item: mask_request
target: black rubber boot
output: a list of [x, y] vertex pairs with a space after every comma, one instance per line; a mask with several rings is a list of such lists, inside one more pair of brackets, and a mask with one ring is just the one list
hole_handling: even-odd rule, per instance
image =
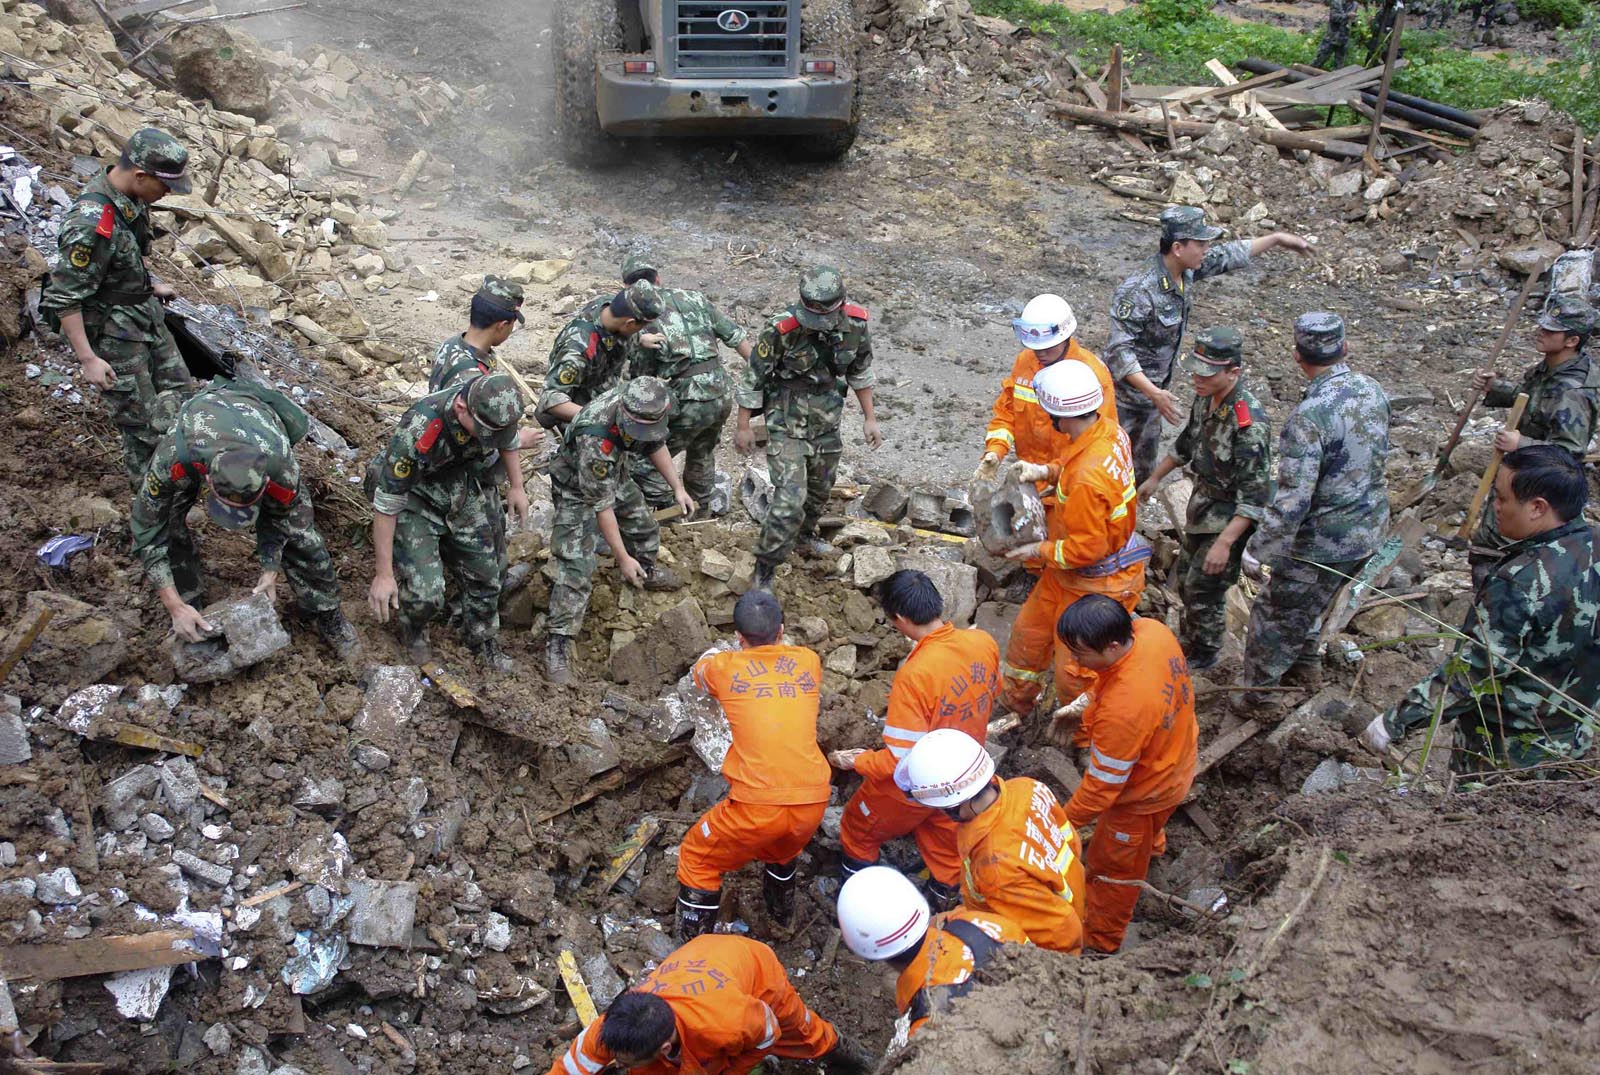
[[571, 655], [571, 637], [563, 635], [551, 635], [547, 641], [546, 660], [547, 677], [555, 684], [566, 685], [571, 683], [570, 659]]
[[764, 864], [763, 885], [763, 898], [770, 921], [778, 927], [787, 929], [793, 925], [796, 897], [797, 859], [783, 864]]
[[696, 937], [713, 931], [720, 911], [721, 891], [702, 890], [681, 885], [677, 901], [675, 933], [677, 941], [682, 944]]
[[431, 661], [432, 657], [431, 645], [426, 627], [419, 630], [413, 631], [402, 624], [400, 628], [400, 640], [406, 651], [408, 659], [414, 664], [423, 664]]
[[926, 885], [925, 891], [932, 913], [936, 914], [948, 912], [960, 906], [962, 899], [960, 886], [946, 884], [930, 877]]
[[758, 561], [753, 581], [753, 588], [759, 590], [771, 593], [773, 588], [776, 565]]
[[491, 639], [474, 649], [474, 655], [481, 666], [488, 670], [501, 674], [509, 674], [514, 668], [514, 661], [500, 646], [497, 640]]
[[869, 1075], [878, 1068], [881, 1058], [863, 1047], [851, 1038], [841, 1033], [834, 1047], [818, 1059], [828, 1075]]
[[312, 620], [320, 636], [342, 661], [352, 659], [360, 654], [361, 648], [355, 629], [339, 609], [335, 608], [324, 612], [314, 614]]
[[874, 860], [862, 860], [853, 858], [845, 854], [841, 854], [839, 866], [839, 879], [841, 887], [851, 877], [865, 868], [879, 864]]

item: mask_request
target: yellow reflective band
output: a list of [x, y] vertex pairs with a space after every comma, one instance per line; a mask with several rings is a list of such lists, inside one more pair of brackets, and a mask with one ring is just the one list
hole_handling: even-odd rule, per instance
[[[1054, 551], [1053, 558], [1060, 567], [1065, 568], [1069, 567], [1064, 558], [1063, 545], [1063, 541], [1058, 541], [1053, 544]], [[1113, 518], [1117, 517], [1113, 514]]]
[[1013, 450], [1015, 447], [1015, 442], [1014, 437], [1011, 432], [1003, 429], [991, 429], [986, 434], [985, 438], [986, 442], [990, 440], [1004, 440]]
[[969, 857], [963, 857], [962, 864], [962, 869], [965, 891], [970, 893], [975, 901], [981, 903], [987, 902], [973, 879]]
[[1031, 386], [1014, 385], [1013, 390], [1014, 398], [1026, 402], [1037, 403], [1038, 399], [1035, 391]]
[[1033, 671], [1021, 669], [1007, 664], [1002, 664], [1001, 669], [1002, 678], [1010, 678], [1033, 682], [1040, 682], [1044, 680], [1046, 671]]

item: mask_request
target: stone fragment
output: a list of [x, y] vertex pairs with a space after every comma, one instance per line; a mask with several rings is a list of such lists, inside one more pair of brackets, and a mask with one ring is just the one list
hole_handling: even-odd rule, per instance
[[149, 1022], [154, 1020], [170, 987], [174, 970], [174, 966], [161, 966], [117, 973], [108, 977], [103, 984], [115, 999], [117, 1010], [123, 1017], [139, 1022]]
[[504, 952], [510, 946], [512, 937], [510, 920], [504, 915], [491, 911], [486, 915], [483, 931], [483, 945], [493, 951]]
[[830, 633], [827, 620], [819, 616], [803, 616], [795, 620], [791, 628], [794, 635], [794, 640], [805, 646], [814, 646], [828, 638]]
[[228, 1054], [232, 1048], [232, 1036], [227, 1025], [223, 1023], [217, 1023], [207, 1028], [202, 1038], [205, 1045], [215, 1056], [222, 1056]]
[[1301, 795], [1311, 795], [1335, 791], [1347, 786], [1360, 782], [1363, 778], [1362, 770], [1346, 762], [1341, 762], [1333, 758], [1326, 758], [1308, 775], [1301, 788]]
[[596, 1005], [603, 1010], [627, 987], [602, 951], [586, 959], [579, 965], [585, 981]]
[[173, 67], [174, 80], [180, 92], [196, 100], [208, 100], [218, 109], [262, 120], [268, 119], [272, 111], [272, 92], [265, 66], [257, 49], [243, 38], [232, 35], [224, 28], [211, 25], [192, 25], [181, 28], [157, 52]]
[[620, 762], [620, 753], [615, 745], [605, 721], [597, 716], [590, 719], [585, 728], [586, 738], [568, 744], [567, 747], [574, 769], [586, 778], [591, 778], [616, 767]]
[[13, 695], [4, 695], [0, 700], [0, 764], [7, 765], [20, 764], [32, 759], [32, 750], [28, 732], [22, 720], [20, 699]]
[[726, 582], [733, 574], [733, 561], [724, 554], [714, 549], [703, 549], [701, 554], [700, 569], [701, 573], [711, 578]]
[[404, 881], [381, 881], [366, 879], [355, 879], [350, 882], [350, 896], [354, 902], [349, 919], [349, 938], [352, 943], [372, 947], [409, 947], [415, 918], [419, 887], [416, 883]]
[[383, 259], [379, 254], [369, 253], [353, 258], [350, 263], [351, 267], [364, 279], [382, 274], [385, 270], [385, 264]]
[[517, 283], [549, 284], [567, 273], [571, 267], [571, 261], [564, 259], [548, 259], [517, 263], [507, 273], [508, 278]]
[[345, 791], [342, 782], [333, 776], [307, 776], [302, 780], [295, 797], [295, 805], [315, 811], [326, 812], [336, 808], [344, 801]]
[[187, 813], [200, 796], [201, 784], [199, 776], [191, 760], [182, 756], [174, 756], [165, 760], [158, 770], [164, 797], [177, 815], [181, 816]]
[[941, 493], [925, 490], [915, 490], [910, 493], [906, 520], [914, 527], [925, 529], [936, 529], [943, 524], [945, 517], [945, 496]]
[[188, 643], [176, 638], [172, 641], [172, 656], [178, 678], [188, 682], [210, 682], [230, 677], [287, 647], [290, 640], [282, 626], [271, 598], [265, 594], [252, 594], [247, 597], [219, 602], [203, 610], [204, 617], [217, 631], [219, 635], [197, 643]]
[[66, 512], [68, 529], [96, 529], [115, 525], [123, 519], [123, 511], [107, 498], [87, 495], [74, 498], [66, 506]]
[[226, 886], [232, 877], [232, 871], [229, 867], [209, 862], [187, 851], [175, 850], [172, 854], [172, 861], [186, 873], [219, 888]]
[[1548, 265], [1561, 255], [1565, 248], [1559, 243], [1546, 239], [1541, 239], [1534, 242], [1521, 245], [1500, 251], [1496, 259], [1505, 270], [1525, 276], [1531, 275], [1541, 264]]
[[824, 662], [824, 669], [837, 673], [847, 679], [855, 676], [858, 660], [857, 647], [850, 644], [837, 647], [829, 653]]
[[52, 591], [29, 592], [26, 606], [0, 645], [0, 653], [11, 653], [45, 607], [52, 609], [53, 617], [36, 641], [24, 654], [12, 674], [12, 685], [27, 679], [40, 694], [39, 688], [54, 686], [70, 691], [103, 681], [126, 658], [127, 648], [122, 629], [104, 612], [80, 600]]
[[333, 832], [318, 835], [306, 840], [289, 855], [288, 867], [297, 880], [342, 892], [345, 888], [344, 879], [351, 865], [351, 854], [346, 839], [341, 833]]
[[125, 829], [135, 821], [138, 815], [136, 807], [139, 800], [156, 788], [160, 781], [160, 774], [153, 765], [139, 765], [107, 783], [103, 788], [102, 801], [108, 827], [117, 830]]
[[890, 577], [895, 571], [894, 559], [886, 549], [876, 546], [864, 545], [857, 548], [853, 554], [853, 583], [859, 589], [865, 590]]
[[368, 673], [363, 706], [352, 721], [351, 729], [354, 734], [387, 745], [394, 745], [399, 737], [399, 733], [409, 722], [424, 693], [418, 670], [408, 665], [376, 666]]
[[892, 482], [878, 481], [870, 487], [865, 497], [864, 506], [868, 513], [881, 520], [893, 523], [898, 522], [905, 517], [909, 504], [909, 496], [904, 488]]
[[83, 894], [77, 878], [69, 868], [61, 867], [52, 871], [35, 875], [34, 880], [35, 885], [34, 896], [41, 903], [53, 905], [68, 903], [78, 900]]
[[1399, 189], [1400, 184], [1395, 178], [1388, 176], [1380, 176], [1367, 186], [1364, 196], [1364, 200], [1370, 203], [1377, 203]]
[[385, 770], [391, 765], [391, 759], [389, 754], [375, 746], [366, 743], [362, 743], [355, 746], [352, 752], [353, 760], [361, 767], [372, 772], [380, 772]]
[[1364, 179], [1363, 173], [1358, 166], [1349, 170], [1329, 177], [1327, 188], [1330, 197], [1347, 197], [1354, 196], [1362, 190]]
[[81, 736], [87, 736], [91, 730], [95, 721], [105, 716], [112, 705], [119, 700], [123, 687], [111, 684], [95, 684], [75, 692], [63, 701], [52, 719], [56, 725]]
[[175, 833], [175, 828], [167, 819], [158, 814], [151, 812], [143, 815], [138, 822], [140, 829], [150, 840], [161, 842], [171, 839]]
[[856, 520], [846, 524], [830, 539], [836, 546], [847, 549], [864, 544], [881, 547], [888, 547], [894, 543], [894, 538], [888, 530], [864, 521]]

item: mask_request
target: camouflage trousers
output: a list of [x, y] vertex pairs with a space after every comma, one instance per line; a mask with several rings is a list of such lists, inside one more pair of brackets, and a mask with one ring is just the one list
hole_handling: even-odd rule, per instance
[[460, 585], [462, 616], [461, 635], [469, 647], [476, 648], [499, 637], [499, 600], [504, 557], [498, 546], [499, 490], [473, 475], [460, 478], [466, 488], [457, 491], [451, 510], [443, 514], [413, 494], [397, 519], [393, 559], [400, 600], [399, 620], [406, 633], [418, 634], [440, 615], [446, 604], [446, 574]]
[[[116, 383], [103, 393], [110, 418], [120, 433], [123, 449], [123, 466], [136, 493], [143, 481], [145, 470], [161, 436], [169, 429], [176, 416], [176, 405], [193, 393], [194, 384], [171, 333], [162, 324], [155, 342], [122, 339], [103, 335], [89, 340], [96, 353], [115, 370]], [[158, 402], [161, 393], [170, 393], [179, 398]]]
[[1309, 666], [1318, 662], [1317, 648], [1323, 616], [1344, 584], [1361, 570], [1369, 557], [1322, 566], [1291, 559], [1273, 568], [1271, 578], [1258, 595], [1250, 614], [1241, 681], [1254, 686], [1276, 685], [1293, 665]]
[[835, 481], [842, 450], [823, 451], [817, 442], [772, 434], [767, 447], [768, 468], [773, 488], [768, 513], [762, 525], [755, 551], [758, 562], [775, 566], [786, 560], [801, 537], [814, 533]]
[[1116, 402], [1119, 424], [1129, 437], [1137, 484], [1142, 484], [1153, 470], [1157, 462], [1162, 434], [1162, 419], [1159, 412], [1146, 396], [1132, 389], [1126, 389], [1120, 382], [1116, 389]]
[[1204, 560], [1218, 534], [1185, 534], [1175, 573], [1182, 602], [1179, 636], [1181, 647], [1190, 658], [1208, 657], [1218, 652], [1226, 632], [1226, 596], [1230, 587], [1238, 581], [1247, 534], [1233, 544], [1225, 569], [1217, 575], [1207, 575], [1203, 569]]
[[[284, 538], [282, 548], [265, 550], [278, 553], [281, 568], [301, 612], [319, 613], [337, 609], [339, 605], [337, 574], [327, 546], [315, 525], [313, 501], [303, 487], [291, 504], [288, 518], [277, 527]], [[168, 536], [168, 560], [175, 586], [184, 601], [198, 608], [204, 601], [203, 567], [193, 536], [187, 525], [186, 517], [205, 489], [198, 482], [193, 490], [175, 496], [171, 502]]]
[[[1457, 715], [1450, 765], [1452, 771], [1464, 775], [1478, 775], [1521, 769], [1582, 758], [1592, 743], [1593, 731], [1581, 721], [1559, 730], [1519, 725], [1514, 715], [1503, 725], [1493, 711], [1495, 700], [1491, 694], [1483, 699], [1484, 712], [1475, 720], [1472, 714]], [[1551, 775], [1559, 775], [1559, 771], [1551, 771]]]
[[[682, 476], [684, 488], [698, 503], [706, 504], [712, 496], [715, 480], [714, 455], [722, 429], [732, 409], [732, 397], [710, 400], [679, 400], [669, 417], [667, 447], [670, 455], [685, 454]], [[668, 507], [675, 503], [670, 487], [648, 457], [630, 453], [628, 465], [631, 475], [647, 502], [654, 508]]]
[[[598, 563], [595, 545], [599, 532], [596, 510], [556, 484], [552, 485], [554, 516], [550, 546], [555, 572], [548, 612], [548, 634], [576, 637], [581, 631], [592, 590], [592, 579]], [[644, 565], [653, 565], [659, 552], [659, 527], [638, 486], [626, 475], [618, 483], [613, 507], [626, 551]]]
[[1327, 28], [1319, 46], [1314, 65], [1326, 69], [1343, 65], [1350, 45], [1350, 28], [1358, 9], [1357, 0], [1328, 0], [1328, 17]]

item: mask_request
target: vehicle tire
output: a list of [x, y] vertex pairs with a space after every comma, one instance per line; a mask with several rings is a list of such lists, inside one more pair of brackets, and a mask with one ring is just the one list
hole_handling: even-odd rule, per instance
[[554, 47], [555, 102], [561, 147], [568, 160], [580, 165], [603, 166], [617, 163], [622, 157], [622, 142], [601, 130], [597, 109], [597, 58], [601, 52], [621, 49], [623, 42], [623, 21], [618, 6], [635, 0], [568, 0], [562, 4], [550, 4]]
[[833, 52], [842, 57], [855, 77], [849, 125], [840, 131], [798, 136], [787, 141], [790, 154], [798, 159], [814, 161], [836, 160], [844, 156], [856, 139], [859, 128], [862, 90], [861, 49], [861, 23], [855, 0], [804, 0], [801, 15], [801, 49]]

